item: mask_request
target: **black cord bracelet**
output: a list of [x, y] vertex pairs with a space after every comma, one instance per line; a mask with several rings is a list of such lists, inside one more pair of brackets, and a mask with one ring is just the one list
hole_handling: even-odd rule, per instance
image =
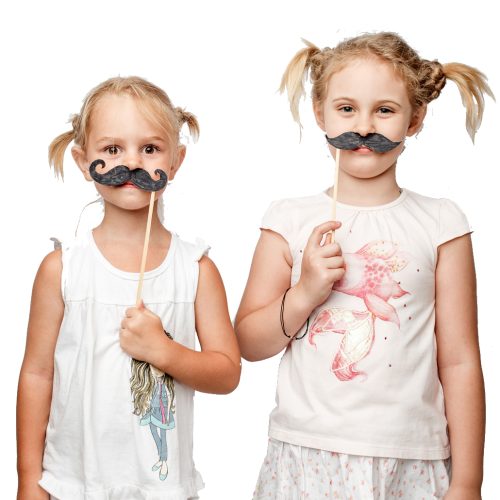
[[[280, 321], [283, 334], [288, 338], [292, 338], [292, 336], [288, 335], [286, 332], [284, 324], [284, 310], [285, 298], [287, 294], [291, 287], [289, 287], [285, 292], [282, 299], [280, 311]], [[294, 337], [295, 340], [299, 340], [303, 338], [307, 334], [309, 326], [309, 316], [307, 319], [307, 324], [305, 332], [302, 336], [298, 337]]]

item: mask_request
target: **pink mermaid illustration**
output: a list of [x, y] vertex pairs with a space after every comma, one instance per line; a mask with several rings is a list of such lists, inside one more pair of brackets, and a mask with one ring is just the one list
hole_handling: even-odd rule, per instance
[[334, 290], [363, 299], [367, 311], [356, 311], [338, 307], [321, 310], [313, 321], [308, 335], [309, 345], [316, 347], [314, 336], [329, 333], [343, 334], [343, 339], [333, 360], [331, 370], [340, 381], [347, 381], [366, 374], [356, 369], [355, 365], [369, 354], [375, 338], [375, 319], [392, 322], [399, 328], [400, 322], [395, 308], [389, 303], [389, 299], [397, 299], [409, 293], [401, 288], [392, 275], [406, 267], [409, 261], [408, 254], [399, 250], [397, 244], [389, 241], [379, 240], [367, 244], [355, 253], [343, 254], [346, 266], [346, 272], [343, 278], [335, 284]]

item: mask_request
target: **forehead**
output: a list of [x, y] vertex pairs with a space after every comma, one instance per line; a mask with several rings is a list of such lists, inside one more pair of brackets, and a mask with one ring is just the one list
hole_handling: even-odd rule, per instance
[[375, 100], [388, 99], [389, 98], [408, 101], [408, 95], [405, 83], [401, 76], [396, 72], [392, 64], [379, 58], [373, 57], [363, 57], [354, 59], [348, 62], [338, 71], [332, 74], [328, 84], [328, 98], [331, 99], [341, 96], [356, 98], [367, 98]]
[[160, 127], [151, 121], [141, 109], [141, 101], [127, 94], [116, 94], [108, 93], [101, 97], [96, 103], [90, 117], [90, 131], [89, 136], [96, 138], [97, 136], [118, 137], [126, 137], [139, 134], [150, 136], [155, 135], [162, 136], [164, 134]]

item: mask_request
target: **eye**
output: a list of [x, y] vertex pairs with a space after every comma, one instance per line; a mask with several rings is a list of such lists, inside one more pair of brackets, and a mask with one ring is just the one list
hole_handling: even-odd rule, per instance
[[394, 113], [392, 112], [394, 111], [387, 107], [382, 107], [378, 109], [381, 114], [387, 114]]
[[350, 113], [354, 111], [354, 108], [352, 106], [346, 105], [345, 106], [341, 106], [339, 109], [339, 111], [346, 113]]
[[159, 148], [156, 146], [152, 144], [147, 144], [149, 145], [144, 146], [143, 151], [147, 154], [153, 154], [158, 151], [159, 151]]
[[119, 149], [117, 146], [113, 145], [114, 146], [107, 146], [105, 149], [106, 152], [111, 155], [116, 155], [119, 153]]

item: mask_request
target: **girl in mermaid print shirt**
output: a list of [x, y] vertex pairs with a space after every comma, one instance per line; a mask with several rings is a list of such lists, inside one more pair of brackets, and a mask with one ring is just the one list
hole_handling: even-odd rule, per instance
[[461, 209], [451, 200], [430, 198], [399, 187], [396, 181], [396, 164], [406, 137], [415, 135], [422, 127], [428, 104], [438, 97], [447, 80], [456, 82], [467, 109], [467, 130], [473, 139], [482, 119], [484, 93], [492, 95], [484, 76], [474, 68], [459, 63], [443, 64], [423, 59], [395, 33], [378, 33], [359, 36], [322, 50], [309, 43], [291, 61], [282, 80], [282, 90], [288, 91], [293, 117], [299, 122], [298, 105], [306, 76], [311, 77], [313, 107], [317, 123], [324, 134], [333, 157], [340, 147], [337, 221], [331, 221], [332, 188], [313, 196], [274, 201], [264, 216], [247, 286], [234, 324], [244, 358], [257, 362], [285, 350], [279, 369], [276, 407], [270, 415], [268, 452], [261, 470], [253, 498], [297, 499], [308, 498], [412, 498], [480, 499], [484, 434], [484, 392], [478, 345], [474, 267], [469, 225]]

